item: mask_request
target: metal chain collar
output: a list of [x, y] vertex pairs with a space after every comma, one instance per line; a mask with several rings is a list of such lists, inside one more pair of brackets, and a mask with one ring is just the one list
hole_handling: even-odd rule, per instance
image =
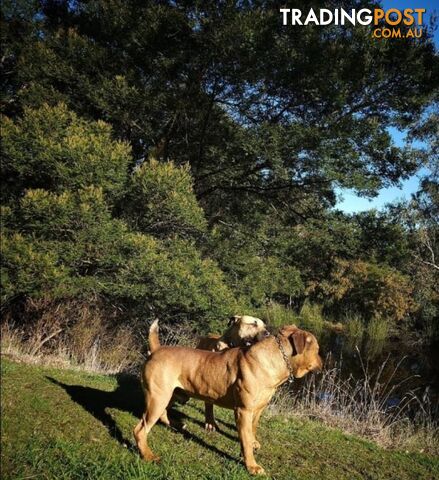
[[294, 381], [294, 377], [293, 372], [290, 361], [286, 353], [278, 336], [274, 336], [276, 342], [283, 358], [287, 367], [289, 374], [287, 381], [291, 383]]

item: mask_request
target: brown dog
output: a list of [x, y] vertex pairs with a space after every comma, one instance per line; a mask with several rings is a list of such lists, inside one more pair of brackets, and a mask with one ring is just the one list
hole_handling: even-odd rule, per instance
[[[266, 325], [261, 319], [246, 315], [234, 315], [229, 321], [229, 327], [222, 336], [216, 335], [210, 335], [205, 337], [201, 337], [198, 342], [196, 348], [203, 350], [216, 351], [221, 351], [227, 348], [240, 347], [248, 347], [257, 342], [270, 335], [266, 329]], [[213, 404], [210, 402], [205, 402], [205, 429], [208, 431], [214, 431], [219, 428], [215, 422]]]
[[[286, 381], [291, 374], [298, 379], [311, 371], [321, 370], [323, 362], [318, 353], [319, 346], [315, 337], [310, 333], [291, 325], [282, 328], [276, 337], [271, 336], [255, 344], [248, 349], [231, 348], [218, 352], [212, 352], [181, 347], [162, 347], [152, 353], [145, 364], [142, 376], [142, 383], [145, 395], [146, 410], [142, 418], [134, 429], [134, 436], [143, 459], [151, 461], [159, 459], [148, 446], [147, 437], [154, 424], [160, 419], [169, 425], [166, 409], [175, 388], [179, 388], [185, 391], [188, 395], [235, 411], [235, 416], [242, 452], [247, 470], [252, 474], [264, 474], [263, 468], [256, 463], [253, 450], [261, 447], [255, 436], [260, 415], [272, 397], [277, 387]], [[150, 339], [158, 343], [158, 329], [156, 325], [150, 329]]]

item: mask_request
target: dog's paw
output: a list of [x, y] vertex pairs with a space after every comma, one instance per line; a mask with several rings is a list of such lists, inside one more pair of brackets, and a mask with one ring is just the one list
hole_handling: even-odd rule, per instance
[[265, 470], [261, 466], [256, 464], [256, 465], [251, 466], [247, 466], [247, 468], [248, 472], [252, 475], [265, 475]]
[[259, 441], [255, 439], [253, 443], [253, 449], [256, 450], [260, 449], [261, 447], [261, 445]]
[[152, 462], [159, 463], [161, 459], [160, 456], [154, 455], [156, 454], [152, 454], [150, 455], [144, 455], [143, 454], [142, 459], [147, 462]]
[[215, 422], [209, 423], [211, 422], [206, 422], [205, 425], [205, 430], [209, 432], [214, 432], [219, 429], [218, 428], [217, 424]]

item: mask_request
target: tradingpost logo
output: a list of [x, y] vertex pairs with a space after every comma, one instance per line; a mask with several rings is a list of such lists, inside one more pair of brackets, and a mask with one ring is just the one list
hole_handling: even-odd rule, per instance
[[342, 8], [338, 9], [330, 9], [324, 8], [315, 10], [312, 8], [306, 11], [299, 9], [280, 8], [283, 25], [349, 25], [372, 25], [372, 36], [375, 38], [420, 38], [423, 34], [423, 16], [427, 10], [423, 8], [407, 8], [403, 10], [392, 8], [386, 10], [379, 8], [369, 9], [367, 8], [346, 10]]

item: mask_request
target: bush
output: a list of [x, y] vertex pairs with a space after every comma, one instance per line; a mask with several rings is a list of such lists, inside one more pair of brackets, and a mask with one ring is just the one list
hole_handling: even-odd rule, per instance
[[[140, 317], [149, 319], [155, 316], [173, 323], [190, 320], [200, 322], [200, 330], [206, 331], [235, 312], [235, 299], [225, 283], [223, 274], [214, 261], [202, 257], [191, 237], [204, 233], [206, 226], [203, 211], [197, 204], [188, 167], [178, 167], [171, 163], [161, 164], [154, 160], [144, 163], [128, 181], [127, 168], [132, 161], [127, 144], [111, 140], [111, 129], [102, 122], [91, 122], [79, 118], [62, 104], [53, 108], [45, 106], [37, 110], [25, 110], [23, 117], [15, 122], [3, 117], [5, 140], [4, 150], [7, 176], [13, 183], [6, 181], [6, 205], [2, 207], [2, 222], [6, 233], [3, 246], [2, 293], [6, 309], [27, 299], [76, 300], [85, 304], [99, 300], [123, 309], [128, 315], [120, 321], [129, 326]], [[127, 187], [126, 203], [121, 205], [121, 195]]]
[[375, 317], [385, 318], [392, 322], [400, 321], [408, 315], [415, 307], [412, 297], [412, 287], [407, 276], [384, 264], [380, 264], [358, 260], [349, 261], [345, 260], [337, 260], [335, 268], [330, 279], [321, 283], [326, 302], [332, 311], [339, 314], [347, 311], [360, 313], [368, 321]]
[[114, 200], [122, 194], [126, 182], [128, 166], [131, 161], [130, 148], [127, 143], [113, 140], [111, 127], [102, 121], [95, 122], [82, 119], [61, 104], [55, 107], [44, 106], [36, 110], [25, 109], [23, 117], [14, 121], [6, 117], [1, 117], [2, 137], [2, 203], [9, 202], [18, 197], [27, 189], [42, 189], [60, 192], [79, 189], [92, 185], [99, 186], [110, 199]]
[[59, 257], [56, 251], [52, 250], [47, 242], [37, 242], [29, 240], [18, 233], [3, 232], [1, 242], [2, 259], [1, 274], [1, 296], [2, 304], [6, 304], [10, 301], [25, 296], [40, 298], [47, 292], [56, 299], [66, 294], [64, 286], [70, 274], [67, 267], [59, 264]]
[[200, 234], [206, 231], [207, 225], [202, 208], [198, 204], [193, 189], [193, 182], [188, 164], [178, 168], [172, 162], [160, 163], [154, 159], [150, 159], [139, 167], [131, 176], [128, 195], [124, 200], [123, 213], [130, 222], [134, 229], [163, 237], [171, 235], [191, 236]]

